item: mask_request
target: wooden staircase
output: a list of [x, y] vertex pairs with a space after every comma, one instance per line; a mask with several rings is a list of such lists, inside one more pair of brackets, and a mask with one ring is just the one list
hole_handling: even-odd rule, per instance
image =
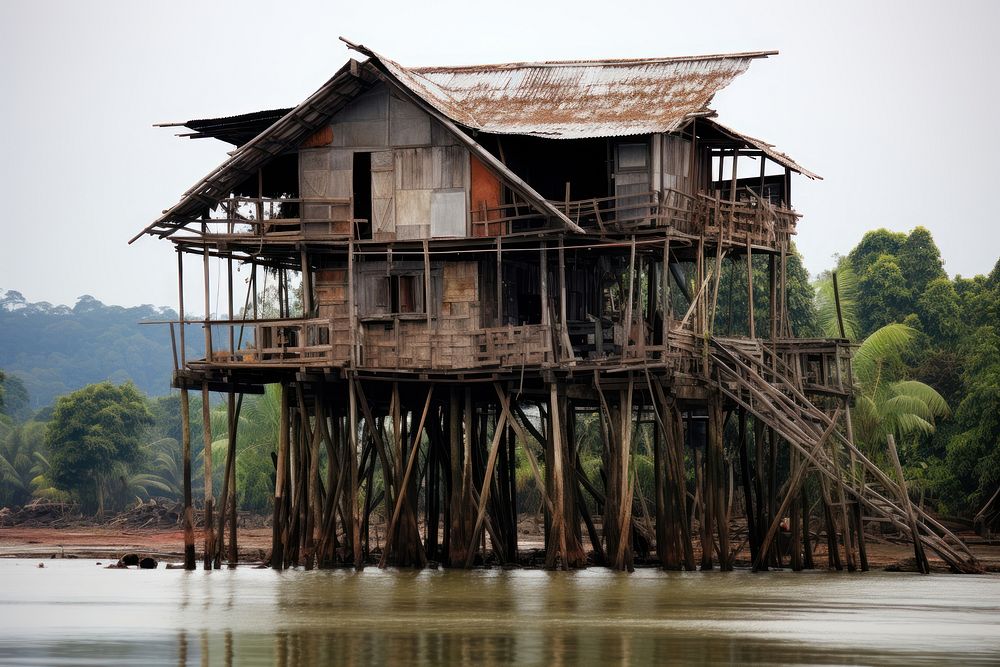
[[[933, 550], [954, 572], [979, 573], [984, 570], [961, 539], [920, 508], [912, 506], [898, 482], [887, 475], [852, 443], [848, 406], [836, 406], [832, 416], [812, 402], [793, 378], [797, 375], [794, 369], [783, 366], [780, 356], [767, 349], [766, 342], [758, 347], [759, 355], [711, 337], [708, 343], [710, 382], [733, 401], [768, 426], [796, 452], [804, 463], [788, 481], [783, 491], [786, 501], [797, 494], [807, 472], [817, 473], [836, 513], [842, 513], [842, 528], [849, 525], [846, 510], [847, 503], [857, 501], [872, 516], [886, 520], [924, 547]], [[850, 549], [849, 530], [844, 529], [845, 545]]]

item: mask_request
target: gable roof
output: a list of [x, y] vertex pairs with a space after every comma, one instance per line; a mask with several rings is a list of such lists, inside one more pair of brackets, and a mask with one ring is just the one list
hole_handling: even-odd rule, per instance
[[[245, 130], [274, 120], [266, 129], [239, 146], [222, 164], [184, 193], [180, 201], [131, 239], [130, 243], [147, 233], [165, 238], [228, 196], [233, 189], [276, 156], [299, 145], [356, 96], [383, 78], [437, 119], [532, 206], [576, 232], [583, 231], [459, 127], [496, 134], [516, 134], [565, 139], [618, 136], [677, 131], [694, 118], [716, 115], [708, 106], [715, 94], [748, 68], [751, 61], [778, 53], [769, 51], [671, 58], [516, 63], [454, 67], [407, 68], [364, 47], [341, 38], [349, 47], [368, 57], [366, 62], [351, 60], [305, 101], [273, 120], [283, 109], [222, 119], [203, 119], [179, 124], [194, 128], [197, 136], [225, 135], [232, 140], [232, 130]], [[768, 144], [729, 130], [796, 171], [815, 177]]]
[[716, 93], [749, 68], [750, 61], [778, 53], [771, 51], [673, 58], [519, 63], [454, 67], [406, 68], [358, 44], [351, 47], [381, 62], [402, 83], [448, 117], [472, 129], [497, 134], [519, 134], [558, 139], [572, 139], [675, 132], [693, 117], [715, 115], [708, 105]]

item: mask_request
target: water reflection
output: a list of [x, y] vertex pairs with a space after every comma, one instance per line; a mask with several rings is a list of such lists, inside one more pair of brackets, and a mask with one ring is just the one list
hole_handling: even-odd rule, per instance
[[597, 569], [569, 574], [537, 571], [395, 572], [338, 570], [276, 573], [269, 570], [121, 572], [66, 560], [40, 571], [29, 561], [0, 561], [0, 664], [125, 664], [214, 665], [395, 664], [570, 665], [584, 663], [688, 664], [873, 662], [883, 664], [994, 663], [1000, 644], [1000, 578], [893, 574], [671, 573], [642, 570], [630, 576]]

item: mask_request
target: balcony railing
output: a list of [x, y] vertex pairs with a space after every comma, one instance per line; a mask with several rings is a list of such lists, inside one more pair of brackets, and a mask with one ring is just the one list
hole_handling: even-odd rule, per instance
[[280, 240], [288, 238], [301, 238], [347, 239], [355, 235], [355, 221], [352, 217], [352, 200], [348, 198], [267, 198], [231, 197], [221, 201], [205, 224], [207, 233], [218, 239], [242, 239], [251, 238]]
[[[734, 244], [772, 247], [795, 232], [798, 215], [790, 209], [774, 205], [748, 188], [737, 201], [724, 200], [718, 194], [711, 196], [704, 194], [692, 195], [671, 189], [661, 191], [549, 203], [585, 230], [601, 233], [640, 233], [645, 230], [671, 228], [681, 234], [698, 237], [703, 234], [712, 239]], [[541, 228], [544, 218], [523, 204], [507, 204], [497, 207], [471, 211], [474, 236], [495, 236]]]

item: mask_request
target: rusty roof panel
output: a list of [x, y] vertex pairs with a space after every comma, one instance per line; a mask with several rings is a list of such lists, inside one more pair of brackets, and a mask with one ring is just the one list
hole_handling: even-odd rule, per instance
[[676, 58], [521, 63], [454, 67], [406, 68], [380, 55], [372, 53], [397, 79], [448, 117], [472, 129], [499, 134], [519, 134], [566, 139], [617, 136], [676, 131], [690, 118], [714, 114], [708, 106], [716, 93], [745, 71], [753, 59], [774, 55], [773, 51]]

